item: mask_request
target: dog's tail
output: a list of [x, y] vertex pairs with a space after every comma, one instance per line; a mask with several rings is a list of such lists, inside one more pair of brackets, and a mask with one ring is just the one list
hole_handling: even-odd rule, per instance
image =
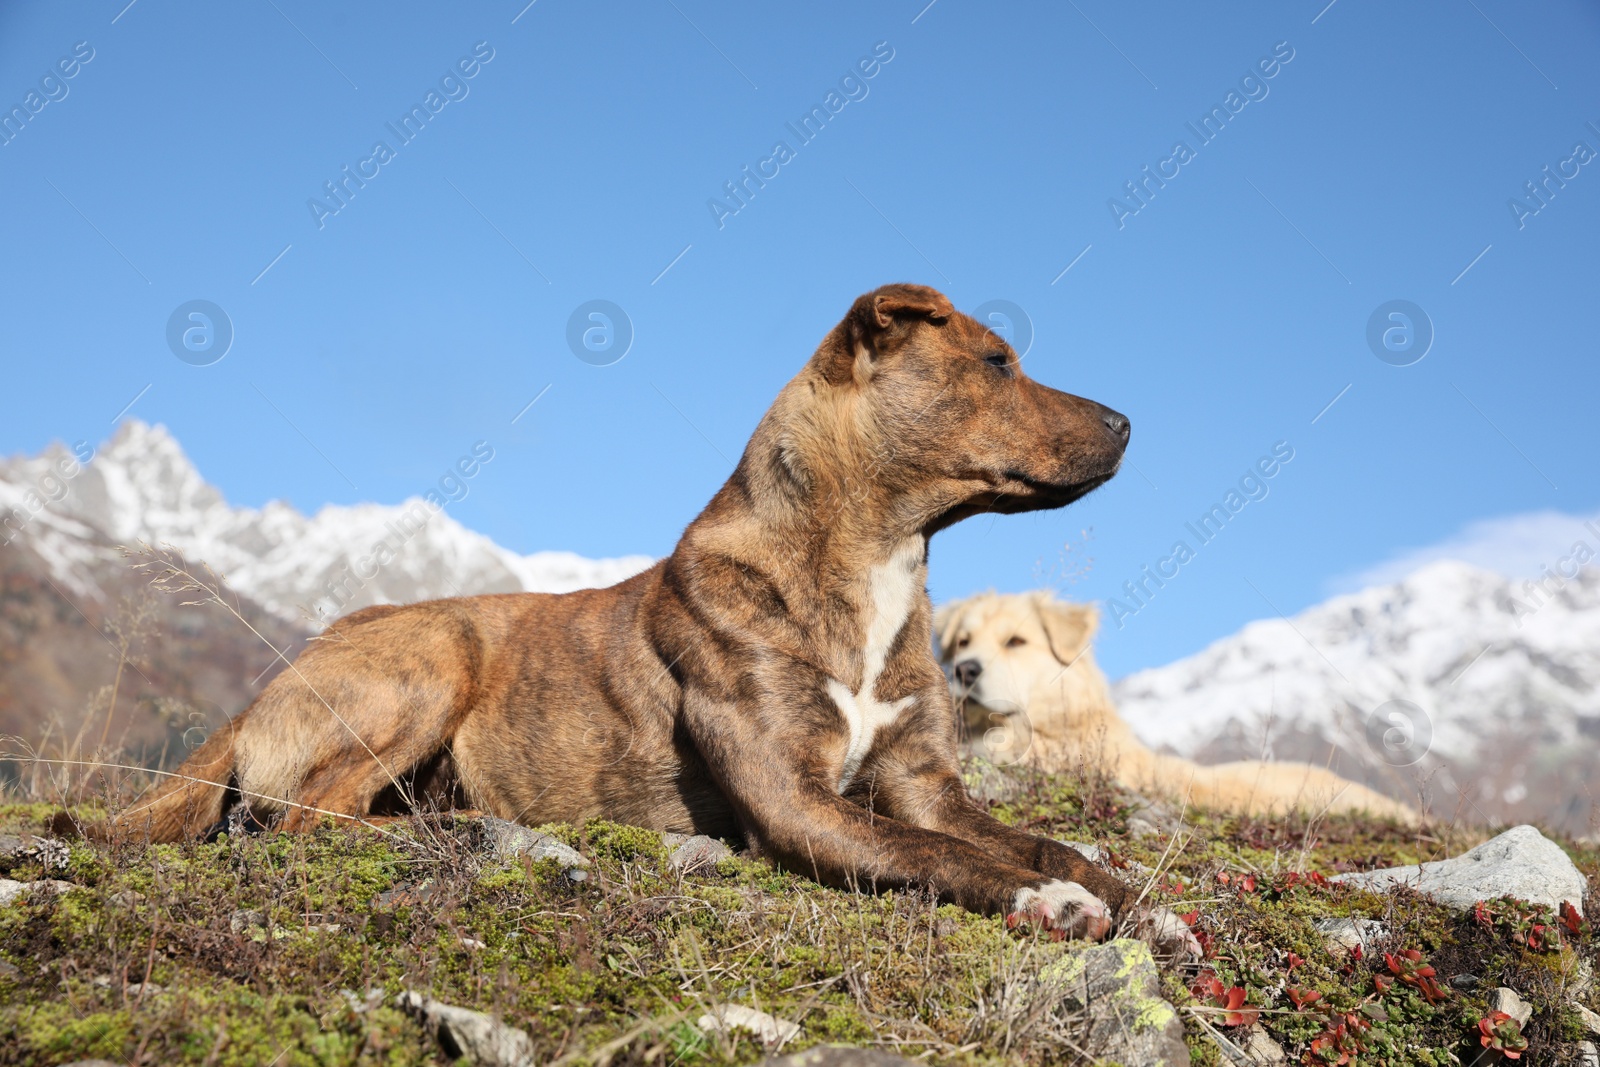
[[104, 843], [113, 839], [168, 843], [200, 836], [221, 821], [236, 758], [235, 747], [236, 723], [230, 723], [207, 740], [149, 796], [107, 820], [79, 826], [63, 812], [51, 822], [57, 832], [79, 831], [85, 838]]

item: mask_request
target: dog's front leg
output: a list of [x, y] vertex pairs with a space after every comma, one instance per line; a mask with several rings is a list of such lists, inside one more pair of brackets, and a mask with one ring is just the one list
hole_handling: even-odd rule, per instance
[[831, 886], [872, 890], [922, 888], [971, 911], [1028, 920], [1056, 936], [1103, 936], [1111, 923], [1105, 904], [1076, 882], [1051, 877], [962, 839], [877, 814], [842, 797], [837, 790], [837, 768], [829, 770], [814, 733], [791, 721], [777, 724], [730, 705], [687, 694], [686, 707], [689, 730], [725, 796], [734, 805], [748, 837], [770, 859]]
[[942, 833], [971, 843], [1003, 861], [1035, 870], [1046, 877], [1079, 885], [1107, 904], [1114, 915], [1161, 946], [1200, 955], [1200, 946], [1185, 923], [1168, 909], [1142, 905], [1134, 888], [1096, 866], [1074, 848], [1049, 839], [1020, 831], [995, 819], [970, 797], [960, 775], [953, 748], [944, 744], [937, 728], [922, 730], [914, 720], [908, 720], [876, 749], [862, 785], [872, 809], [908, 824]]

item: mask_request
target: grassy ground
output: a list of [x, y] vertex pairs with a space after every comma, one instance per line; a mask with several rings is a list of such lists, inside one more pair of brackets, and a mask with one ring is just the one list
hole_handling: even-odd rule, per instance
[[[139, 1064], [413, 1064], [449, 1062], [432, 1038], [394, 1004], [405, 988], [499, 1016], [530, 1034], [541, 1062], [719, 1065], [756, 1062], [766, 1052], [753, 1036], [704, 1034], [693, 1024], [713, 1003], [747, 1004], [802, 1025], [789, 1050], [827, 1041], [884, 1047], [940, 1064], [1072, 1063], [1083, 1021], [1059, 1010], [1037, 972], [1075, 947], [1036, 939], [914, 894], [872, 896], [832, 891], [758, 863], [732, 859], [687, 876], [673, 871], [657, 835], [610, 824], [550, 828], [595, 863], [581, 882], [550, 861], [505, 864], [483, 860], [472, 824], [421, 820], [377, 829], [329, 827], [308, 836], [226, 836], [211, 844], [100, 849], [74, 844], [64, 871], [24, 865], [9, 877], [65, 879], [76, 887], [60, 894], [39, 890], [0, 910], [0, 1064], [56, 1064], [94, 1057]], [[1201, 967], [1165, 965], [1165, 988], [1185, 1018], [1195, 1063], [1223, 1063], [1207, 1026], [1237, 1038], [1253, 1014], [1298, 1062], [1408, 1065], [1471, 1062], [1493, 987], [1510, 984], [1537, 1008], [1523, 1035], [1501, 1038], [1531, 1064], [1575, 1063], [1573, 997], [1600, 1009], [1594, 986], [1583, 987], [1598, 951], [1587, 929], [1500, 905], [1479, 916], [1455, 914], [1409, 895], [1379, 896], [1327, 884], [1321, 875], [1453, 855], [1481, 839], [1464, 830], [1407, 831], [1361, 819], [1225, 820], [1194, 812], [1177, 834], [1131, 834], [1128, 801], [1101, 783], [1025, 773], [994, 813], [1033, 832], [1103, 845], [1110, 863], [1178, 912], [1193, 912], [1211, 957]], [[1332, 953], [1311, 922], [1343, 914], [1384, 920], [1391, 938], [1362, 959]], [[20, 803], [0, 806], [0, 830], [37, 830], [51, 809]], [[1600, 853], [1568, 849], [1597, 887]]]

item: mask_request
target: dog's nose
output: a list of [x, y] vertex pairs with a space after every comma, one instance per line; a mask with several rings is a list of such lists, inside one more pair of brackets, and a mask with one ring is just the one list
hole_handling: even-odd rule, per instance
[[982, 666], [976, 659], [967, 659], [954, 664], [953, 672], [956, 679], [963, 687], [970, 687], [982, 673]]
[[1131, 424], [1127, 417], [1111, 409], [1104, 409], [1102, 413], [1102, 420], [1107, 429], [1125, 445], [1129, 440], [1131, 435]]

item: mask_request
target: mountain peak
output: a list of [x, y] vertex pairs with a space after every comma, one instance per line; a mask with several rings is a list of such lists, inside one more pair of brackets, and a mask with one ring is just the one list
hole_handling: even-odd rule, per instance
[[[1185, 660], [1131, 675], [1114, 684], [1114, 694], [1123, 717], [1145, 740], [1206, 761], [1257, 757], [1261, 752], [1323, 764], [1336, 753], [1343, 773], [1380, 789], [1389, 780], [1417, 789], [1434, 769], [1444, 772], [1432, 788], [1454, 782], [1486, 819], [1539, 819], [1582, 827], [1589, 805], [1579, 797], [1593, 769], [1568, 764], [1594, 750], [1588, 738], [1600, 716], [1600, 569], [1588, 566], [1571, 577], [1514, 583], [1498, 573], [1446, 558], [1428, 563], [1399, 581], [1332, 598], [1285, 620], [1256, 621]], [[1373, 737], [1387, 737], [1398, 714], [1415, 742], [1415, 761], [1398, 763]], [[1534, 785], [1520, 784], [1534, 765], [1553, 769]]]
[[[24, 530], [71, 588], [90, 592], [97, 585], [87, 570], [116, 558], [113, 545], [139, 542], [176, 547], [193, 563], [205, 562], [236, 590], [286, 620], [309, 627], [368, 604], [404, 602], [480, 592], [562, 591], [617, 582], [652, 563], [647, 556], [595, 561], [567, 553], [519, 555], [466, 528], [443, 511], [431, 511], [419, 526], [416, 502], [325, 507], [309, 518], [285, 503], [273, 503], [260, 510], [231, 507], [215, 487], [206, 482], [174, 436], [162, 425], [129, 418], [69, 480], [66, 495], [38, 513]], [[17, 495], [46, 471], [42, 458], [22, 459], [0, 464], [0, 501]], [[380, 540], [389, 542], [389, 562], [380, 568], [359, 567]]]

